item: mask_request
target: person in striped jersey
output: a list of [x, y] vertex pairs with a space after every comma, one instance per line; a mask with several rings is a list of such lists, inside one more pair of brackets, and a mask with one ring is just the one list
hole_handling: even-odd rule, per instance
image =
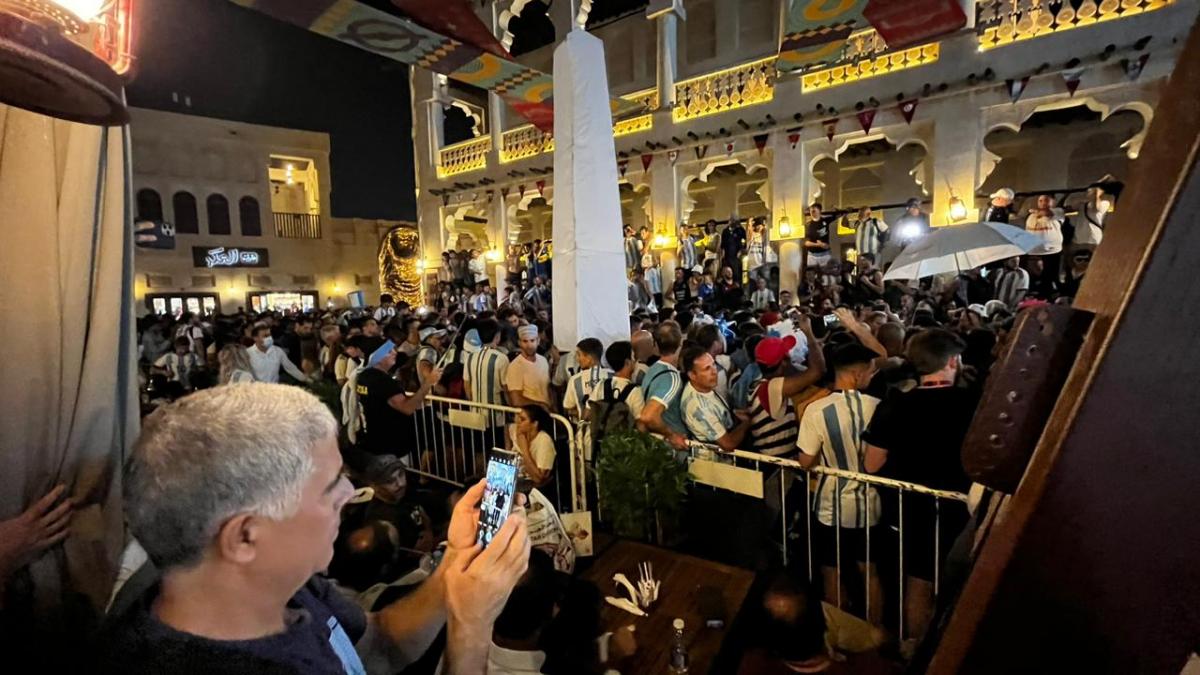
[[[505, 405], [505, 375], [509, 366], [509, 358], [497, 348], [500, 336], [500, 327], [497, 320], [489, 318], [478, 322], [475, 330], [482, 344], [479, 350], [470, 355], [464, 368], [463, 376], [468, 400], [475, 402], [496, 405]], [[484, 414], [487, 421], [479, 443], [475, 448], [491, 448], [503, 443], [504, 412], [492, 412]]]
[[576, 354], [578, 369], [567, 382], [563, 400], [563, 408], [574, 420], [585, 418], [590, 394], [597, 384], [613, 374], [601, 366], [604, 346], [598, 338], [586, 338], [577, 343]]
[[[869, 385], [877, 370], [874, 362], [878, 354], [855, 341], [837, 348], [831, 356], [835, 378], [834, 393], [808, 404], [801, 420], [797, 445], [801, 453], [797, 460], [806, 468], [820, 462], [831, 468], [854, 472], [865, 472], [863, 435], [880, 401], [876, 398], [862, 393]], [[818, 521], [813, 530], [814, 551], [821, 563], [827, 600], [834, 605], [839, 601], [839, 576], [843, 582], [842, 589], [850, 585], [839, 572], [847, 561], [856, 561], [859, 572], [867, 577], [872, 614], [882, 607], [882, 593], [876, 568], [866, 557], [868, 536], [878, 546], [883, 544], [882, 529], [877, 527], [880, 515], [880, 500], [875, 490], [865, 483], [845, 478], [833, 478], [823, 475], [819, 481], [814, 509]]]
[[419, 337], [421, 345], [416, 354], [417, 368], [421, 381], [426, 381], [430, 373], [436, 366], [444, 350], [442, 342], [447, 333], [446, 329], [441, 329], [434, 326], [429, 326], [419, 330]]

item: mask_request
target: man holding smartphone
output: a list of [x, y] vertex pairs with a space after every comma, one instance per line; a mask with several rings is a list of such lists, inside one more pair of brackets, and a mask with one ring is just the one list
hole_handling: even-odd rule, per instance
[[105, 629], [95, 661], [97, 673], [132, 675], [167, 673], [342, 673], [397, 672], [423, 654], [445, 625], [448, 632], [443, 672], [456, 675], [485, 673], [492, 625], [528, 564], [530, 546], [523, 508], [514, 509], [485, 550], [476, 543], [483, 481], [470, 488], [455, 508], [448, 528], [446, 557], [430, 577], [410, 594], [377, 612], [366, 613], [345, 599], [320, 574], [330, 562], [343, 508], [355, 490], [343, 474], [335, 419], [319, 399], [298, 387], [262, 384], [208, 389], [164, 407], [147, 417], [125, 472], [125, 511], [130, 528], [162, 579]]

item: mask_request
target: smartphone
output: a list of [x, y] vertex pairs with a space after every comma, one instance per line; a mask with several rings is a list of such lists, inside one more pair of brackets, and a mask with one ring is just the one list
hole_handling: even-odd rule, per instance
[[491, 451], [486, 471], [486, 483], [481, 504], [478, 537], [478, 542], [486, 547], [501, 527], [511, 512], [514, 504], [520, 464], [520, 455], [497, 448]]
[[827, 328], [837, 324], [839, 320], [836, 314], [831, 313], [823, 316], [824, 326]]

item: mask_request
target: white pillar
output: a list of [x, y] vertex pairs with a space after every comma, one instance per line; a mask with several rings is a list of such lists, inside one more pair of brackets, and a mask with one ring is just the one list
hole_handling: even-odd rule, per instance
[[675, 100], [675, 86], [678, 70], [678, 49], [677, 45], [678, 23], [680, 19], [686, 20], [686, 14], [681, 0], [670, 0], [666, 2], [652, 2], [647, 10], [647, 17], [656, 21], [657, 25], [657, 86], [659, 97], [659, 109], [669, 111], [673, 108]]
[[555, 344], [561, 349], [570, 349], [583, 337], [596, 337], [606, 344], [628, 338], [628, 312], [617, 171], [603, 42], [584, 31], [571, 31], [555, 50], [553, 74], [555, 107], [554, 134], [556, 148], [554, 154], [555, 197], [553, 205], [553, 315]]
[[948, 210], [951, 197], [956, 196], [965, 203], [969, 221], [978, 213], [975, 203], [975, 191], [982, 182], [979, 163], [981, 154], [984, 150], [984, 136], [981, 124], [982, 115], [973, 93], [941, 100], [934, 113], [932, 153], [932, 174], [935, 178], [932, 188], [932, 204], [930, 208], [931, 224], [935, 226], [950, 224]]
[[[780, 278], [780, 290], [790, 290], [794, 295], [800, 280], [801, 257], [808, 177], [807, 159], [810, 155], [808, 145], [802, 139], [793, 150], [785, 132], [771, 134], [769, 150], [770, 209], [772, 220], [769, 237], [772, 242], [778, 242]], [[786, 214], [790, 225], [790, 233], [786, 234], [780, 231], [780, 222]]]
[[[649, 176], [650, 191], [649, 196], [653, 221], [649, 225], [654, 235], [664, 235], [668, 240], [666, 246], [654, 250], [659, 259], [664, 298], [670, 298], [669, 287], [674, 280], [674, 273], [677, 263], [676, 249], [679, 235], [679, 208], [680, 182], [676, 169], [664, 155], [658, 155], [651, 166]], [[667, 299], [664, 304], [670, 305], [674, 302]]]

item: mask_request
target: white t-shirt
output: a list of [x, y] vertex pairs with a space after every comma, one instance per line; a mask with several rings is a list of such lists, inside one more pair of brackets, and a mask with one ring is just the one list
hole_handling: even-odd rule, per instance
[[[556, 456], [556, 449], [553, 440], [546, 431], [539, 431], [530, 444], [529, 452], [539, 470], [548, 471], [553, 468]], [[519, 447], [517, 439], [517, 429], [516, 424], [509, 424], [509, 432], [513, 449]]]
[[522, 355], [517, 355], [512, 360], [508, 367], [505, 378], [506, 388], [511, 391], [520, 391], [525, 397], [533, 401], [550, 404], [549, 390], [549, 364], [545, 357], [535, 354], [535, 360], [531, 362]]
[[1062, 225], [1064, 216], [1062, 209], [1054, 208], [1050, 217], [1045, 217], [1035, 212], [1031, 212], [1027, 217], [1025, 229], [1042, 239], [1042, 245], [1030, 251], [1030, 255], [1048, 255], [1060, 253], [1063, 245]]

